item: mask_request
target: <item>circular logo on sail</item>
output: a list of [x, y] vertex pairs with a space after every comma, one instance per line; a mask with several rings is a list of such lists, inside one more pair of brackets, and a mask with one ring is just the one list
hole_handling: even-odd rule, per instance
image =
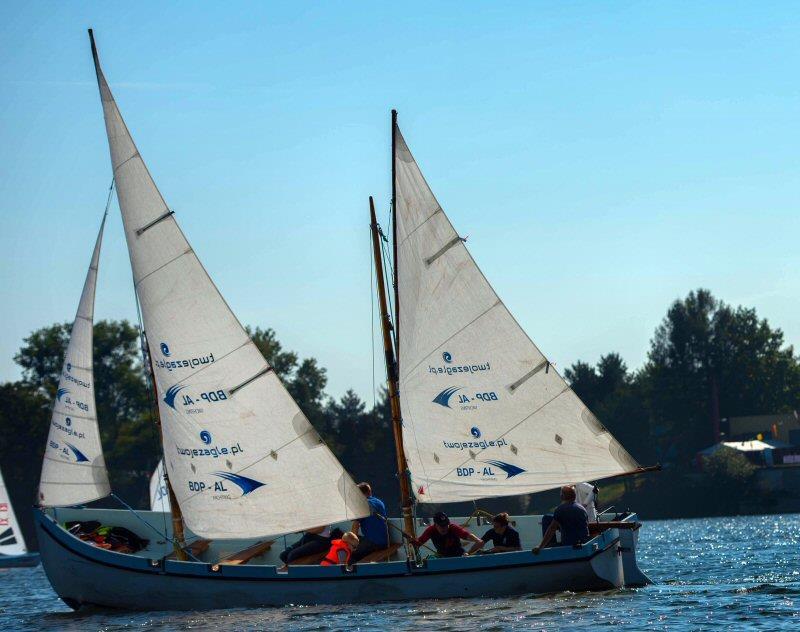
[[170, 351], [168, 345], [164, 342], [160, 343], [160, 348], [163, 355], [169, 357], [170, 355]]
[[66, 367], [67, 371], [70, 372], [71, 372], [71, 370], [72, 366], [70, 362], [67, 362]]
[[480, 438], [481, 436], [481, 432], [479, 428], [477, 427], [472, 427], [470, 431], [472, 436], [476, 438]]
[[71, 418], [67, 417], [65, 419], [65, 423], [67, 426], [71, 426], [72, 422]]
[[211, 444], [212, 440], [212, 436], [211, 435], [207, 430], [204, 430], [200, 432], [200, 437], [204, 444], [208, 445]]
[[452, 363], [452, 355], [448, 352], [446, 351], [442, 353], [442, 358], [445, 363]]

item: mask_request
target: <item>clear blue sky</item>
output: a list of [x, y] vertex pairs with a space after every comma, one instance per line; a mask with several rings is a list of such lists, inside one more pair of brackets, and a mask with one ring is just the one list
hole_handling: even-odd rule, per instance
[[[727, 302], [754, 306], [795, 344], [800, 343], [800, 256], [797, 252], [800, 202], [800, 16], [794, 3], [495, 2], [189, 3], [30, 3], [0, 6], [0, 298], [0, 380], [18, 376], [11, 357], [31, 329], [73, 317], [111, 176], [105, 134], [86, 32], [93, 25], [107, 77], [153, 176], [202, 260], [242, 322], [275, 328], [286, 347], [317, 357], [329, 371], [329, 394], [338, 395], [351, 386], [370, 401], [372, 385], [367, 195], [374, 194], [385, 217], [389, 196], [389, 109], [398, 108], [402, 129], [436, 194], [495, 288], [542, 350], [561, 368], [579, 359], [595, 362], [603, 352], [619, 351], [632, 368], [644, 361], [650, 338], [670, 302], [703, 285]], [[129, 263], [115, 204], [102, 257], [96, 317], [135, 318]]]

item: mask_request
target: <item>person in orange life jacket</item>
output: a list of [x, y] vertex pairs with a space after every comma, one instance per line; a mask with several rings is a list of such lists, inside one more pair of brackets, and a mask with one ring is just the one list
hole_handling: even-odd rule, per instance
[[336, 539], [331, 542], [331, 547], [325, 557], [321, 562], [321, 565], [326, 566], [345, 564], [347, 568], [350, 568], [351, 557], [353, 552], [359, 545], [359, 539], [353, 532], [347, 532], [343, 534], [341, 539]]
[[433, 517], [433, 524], [427, 527], [421, 535], [413, 540], [415, 546], [420, 546], [429, 540], [433, 542], [439, 557], [458, 557], [466, 554], [461, 542], [463, 540], [468, 540], [476, 543], [482, 543], [478, 537], [459, 525], [451, 523], [447, 515], [442, 512], [437, 512]]
[[[483, 553], [496, 553], [516, 551], [521, 550], [521, 542], [519, 533], [509, 524], [509, 517], [507, 513], [501, 513], [493, 516], [493, 528], [486, 532], [483, 536], [480, 541], [475, 543], [468, 553], [471, 555], [479, 551]], [[480, 551], [487, 542], [492, 542], [493, 548], [488, 551]]]
[[561, 533], [561, 546], [579, 545], [589, 540], [588, 517], [586, 509], [576, 502], [576, 492], [574, 487], [570, 485], [561, 487], [561, 497], [562, 503], [554, 510], [553, 520], [544, 535], [540, 545], [532, 549], [533, 554], [538, 554], [540, 550], [549, 544], [558, 529]]
[[[277, 570], [284, 571], [289, 564], [296, 559], [307, 556], [324, 552], [328, 550], [333, 538], [330, 526], [320, 526], [306, 531], [299, 540], [285, 549], [279, 556], [284, 566]], [[341, 535], [340, 530], [337, 537]]]
[[389, 543], [388, 530], [386, 519], [386, 509], [383, 501], [372, 495], [372, 489], [369, 483], [363, 482], [358, 484], [358, 487], [367, 499], [371, 512], [367, 517], [357, 520], [352, 523], [351, 531], [357, 535], [361, 535], [357, 550], [353, 551], [352, 560], [354, 564], [372, 552], [388, 548]]

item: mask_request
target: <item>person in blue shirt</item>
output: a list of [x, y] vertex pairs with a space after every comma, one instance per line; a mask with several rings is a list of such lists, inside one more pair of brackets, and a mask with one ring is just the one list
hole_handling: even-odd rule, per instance
[[352, 532], [360, 536], [359, 545], [353, 552], [350, 559], [351, 564], [356, 563], [370, 553], [387, 548], [389, 543], [386, 509], [383, 501], [372, 495], [372, 489], [370, 483], [362, 482], [357, 486], [366, 497], [372, 514], [364, 518], [354, 521], [351, 528]]
[[533, 548], [532, 552], [536, 554], [550, 543], [557, 529], [561, 532], [561, 546], [568, 546], [580, 545], [590, 539], [588, 527], [588, 516], [585, 508], [576, 502], [576, 492], [574, 486], [568, 485], [561, 488], [561, 497], [562, 503], [554, 510], [553, 520], [545, 533], [539, 546]]

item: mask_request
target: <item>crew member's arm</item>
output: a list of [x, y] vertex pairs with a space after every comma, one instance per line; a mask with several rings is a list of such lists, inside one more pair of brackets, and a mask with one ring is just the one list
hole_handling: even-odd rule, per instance
[[469, 531], [463, 527], [456, 525], [451, 525], [451, 533], [455, 533], [462, 541], [465, 540], [473, 542], [476, 545], [480, 544], [481, 547], [483, 544], [483, 542], [480, 538]]
[[486, 542], [482, 539], [478, 539], [478, 541], [473, 544], [473, 545], [467, 553], [469, 555], [471, 555], [482, 549]]
[[550, 542], [554, 535], [556, 530], [560, 529], [559, 523], [554, 519], [549, 526], [543, 537], [542, 541], [538, 546], [533, 548], [532, 552], [535, 554], [538, 554], [542, 548], [546, 547]]
[[360, 533], [359, 528], [360, 530], [360, 520], [354, 520], [351, 526], [351, 532], [358, 536]]
[[416, 546], [421, 546], [430, 539], [432, 531], [435, 527], [432, 525], [427, 527], [419, 537], [412, 540], [412, 543]]

